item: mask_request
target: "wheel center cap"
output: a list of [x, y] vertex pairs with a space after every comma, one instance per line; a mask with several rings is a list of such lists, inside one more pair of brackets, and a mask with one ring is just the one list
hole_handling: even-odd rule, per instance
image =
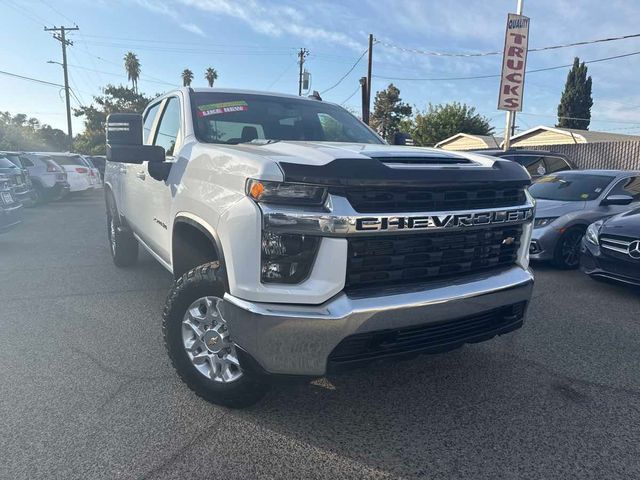
[[203, 337], [203, 341], [209, 351], [213, 353], [217, 353], [223, 349], [223, 340], [217, 332], [213, 331], [210, 331], [205, 333]]

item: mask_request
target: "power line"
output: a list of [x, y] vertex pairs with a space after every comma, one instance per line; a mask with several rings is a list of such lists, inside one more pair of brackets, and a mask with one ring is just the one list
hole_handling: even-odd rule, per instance
[[53, 86], [60, 88], [64, 88], [64, 85], [54, 83], [31, 77], [24, 76], [9, 72], [4, 71], [0, 71], [0, 74], [33, 82], [46, 85]]
[[[406, 52], [431, 56], [450, 57], [476, 57], [502, 55], [502, 51], [479, 52], [473, 53], [439, 52], [399, 46], [383, 41], [378, 41], [381, 45]], [[533, 52], [544, 51], [601, 43], [616, 41], [640, 37], [640, 33], [626, 35], [615, 37], [610, 37], [586, 41], [581, 41], [572, 43], [548, 46], [528, 49], [528, 52]]]
[[360, 91], [361, 87], [359, 84], [358, 87], [339, 105], [343, 106], [357, 93]]
[[[423, 78], [395, 77], [374, 75], [375, 78], [390, 80], [415, 81], [444, 81], [467, 80], [491, 78], [499, 78], [501, 74], [489, 74], [485, 75], [480, 75], [460, 77]], [[588, 64], [623, 58], [632, 56], [639, 55], [640, 51], [597, 59], [584, 61], [583, 63]], [[563, 68], [570, 67], [574, 64], [566, 64], [550, 67], [536, 69], [526, 70], [526, 73], [535, 73], [560, 69]]]
[[322, 95], [327, 92], [338, 86], [355, 68], [362, 59], [368, 52], [370, 50], [366, 49], [360, 56], [348, 71], [333, 85], [320, 93]]
[[16, 11], [40, 26], [46, 26], [46, 21], [23, 6], [18, 5], [10, 0], [4, 0], [5, 3], [11, 7]]
[[61, 12], [52, 5], [44, 0], [40, 0], [41, 3], [48, 7], [55, 13], [62, 17], [66, 20], [77, 26], [77, 23]]

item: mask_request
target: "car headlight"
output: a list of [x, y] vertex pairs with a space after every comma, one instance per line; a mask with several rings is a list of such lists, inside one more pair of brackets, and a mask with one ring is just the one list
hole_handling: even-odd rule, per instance
[[320, 241], [320, 237], [296, 234], [277, 234], [270, 232], [263, 232], [261, 250], [261, 282], [266, 283], [279, 283], [294, 284], [302, 282], [308, 276], [313, 265]]
[[259, 202], [308, 206], [318, 206], [323, 204], [326, 198], [327, 188], [308, 184], [288, 183], [248, 179], [246, 190], [248, 196]]
[[602, 219], [589, 225], [585, 234], [586, 240], [590, 243], [594, 245], [599, 245], [599, 233], [603, 223]]
[[534, 223], [534, 228], [539, 228], [544, 227], [550, 224], [558, 218], [559, 217], [545, 217], [543, 218], [535, 218]]

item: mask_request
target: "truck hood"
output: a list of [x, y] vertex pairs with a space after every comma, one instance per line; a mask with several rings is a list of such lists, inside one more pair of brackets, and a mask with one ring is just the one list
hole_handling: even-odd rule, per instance
[[514, 162], [476, 154], [446, 151], [432, 148], [370, 144], [317, 142], [279, 141], [268, 143], [249, 143], [227, 147], [235, 153], [261, 157], [275, 162], [283, 173], [285, 181], [337, 186], [414, 186], [463, 185], [468, 184], [485, 185], [490, 189], [496, 182], [503, 185], [521, 186], [530, 184], [530, 178], [525, 169]]
[[384, 144], [371, 144], [299, 141], [277, 141], [269, 143], [249, 143], [239, 144], [233, 147], [234, 150], [267, 157], [276, 161], [318, 166], [325, 165], [334, 160], [341, 159], [367, 159], [381, 157], [402, 157], [406, 156], [415, 157], [449, 158], [454, 157], [462, 159], [472, 158], [484, 165], [490, 166], [495, 159], [472, 154], [465, 154], [458, 152], [450, 152], [432, 148], [388, 145]]

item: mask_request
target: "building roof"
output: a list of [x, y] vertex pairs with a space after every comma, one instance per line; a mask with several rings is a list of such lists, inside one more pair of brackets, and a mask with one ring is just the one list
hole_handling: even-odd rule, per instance
[[463, 138], [481, 141], [485, 144], [487, 148], [498, 148], [503, 140], [501, 137], [496, 137], [489, 135], [479, 135], [462, 133], [458, 133], [441, 141], [435, 144], [435, 148], [442, 148], [443, 146]]
[[569, 137], [576, 143], [589, 143], [608, 142], [631, 141], [640, 141], [640, 136], [614, 133], [575, 129], [556, 127], [552, 127], [541, 125], [527, 130], [510, 138], [513, 144], [516, 140], [532, 136], [543, 131], [552, 132]]

